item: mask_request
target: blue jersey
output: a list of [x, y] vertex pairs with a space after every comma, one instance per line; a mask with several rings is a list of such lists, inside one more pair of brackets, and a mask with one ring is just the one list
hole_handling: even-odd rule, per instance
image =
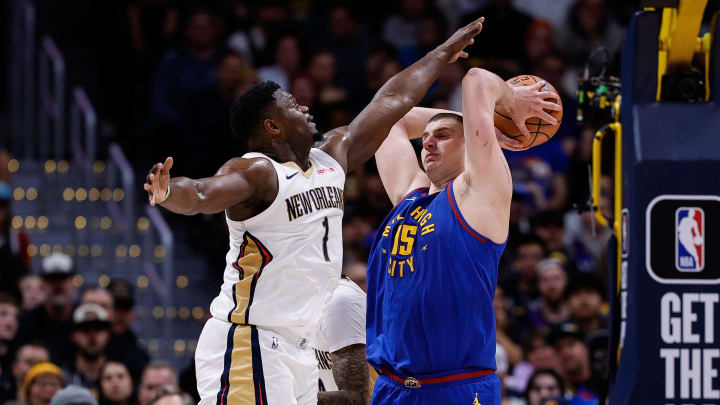
[[496, 335], [493, 302], [496, 287], [498, 262], [506, 244], [495, 243], [473, 230], [460, 213], [453, 194], [451, 182], [445, 189], [432, 195], [427, 194], [427, 189], [414, 190], [395, 207], [383, 222], [371, 249], [367, 274], [368, 299], [367, 314], [367, 361], [377, 369], [384, 368], [401, 376], [446, 375], [473, 368], [496, 369], [495, 358]]

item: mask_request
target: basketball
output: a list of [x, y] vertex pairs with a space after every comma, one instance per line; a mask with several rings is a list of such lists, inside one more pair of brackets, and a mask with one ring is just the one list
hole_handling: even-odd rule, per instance
[[[494, 112], [494, 125], [506, 135], [523, 143], [520, 149], [524, 150], [544, 143], [550, 139], [557, 131], [562, 121], [563, 113], [562, 109], [558, 111], [545, 110], [558, 121], [556, 126], [538, 117], [531, 117], [526, 122], [526, 126], [530, 133], [530, 137], [525, 137], [516, 126], [503, 105], [498, 103], [495, 107]], [[533, 75], [521, 75], [511, 78], [505, 82], [513, 86], [522, 86], [533, 85], [543, 79]], [[562, 107], [562, 103], [556, 90], [551, 84], [546, 82], [543, 91], [553, 92], [558, 96], [557, 100], [549, 98], [545, 100], [555, 102]]]

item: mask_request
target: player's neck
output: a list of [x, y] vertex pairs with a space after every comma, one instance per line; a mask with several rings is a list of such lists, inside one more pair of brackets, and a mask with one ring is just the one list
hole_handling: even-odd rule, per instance
[[293, 162], [299, 166], [302, 170], [307, 170], [311, 164], [309, 157], [309, 149], [303, 151], [293, 150], [293, 148], [286, 144], [281, 145], [277, 144], [258, 144], [249, 146], [250, 151], [255, 152], [262, 153], [277, 162], [282, 163]]

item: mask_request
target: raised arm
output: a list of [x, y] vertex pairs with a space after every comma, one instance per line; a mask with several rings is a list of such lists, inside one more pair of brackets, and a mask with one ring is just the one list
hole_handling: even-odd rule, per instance
[[386, 137], [393, 125], [421, 100], [430, 86], [437, 78], [441, 70], [446, 64], [467, 56], [463, 49], [474, 42], [473, 38], [482, 31], [483, 16], [477, 20], [460, 29], [444, 43], [436, 48], [414, 64], [394, 76], [381, 87], [371, 101], [351, 123], [348, 127], [341, 130], [342, 142], [331, 146], [328, 152], [341, 162], [346, 162], [346, 168], [350, 171], [370, 159]]
[[[440, 113], [451, 113], [462, 115], [462, 113], [448, 110], [418, 107], [414, 107], [392, 127], [388, 136], [375, 154], [377, 168], [386, 191], [393, 204], [397, 204], [409, 191], [422, 187], [426, 187], [431, 183], [421, 168], [415, 151], [409, 140], [421, 137], [428, 122], [432, 117]], [[520, 141], [510, 138], [497, 131], [496, 137], [502, 148], [513, 149], [523, 145]]]
[[169, 172], [173, 164], [173, 160], [170, 156], [165, 162], [156, 164], [151, 170], [144, 185], [151, 205], [158, 204], [173, 212], [185, 215], [193, 215], [199, 213], [209, 214], [223, 211], [253, 199], [261, 199], [264, 194], [273, 192], [273, 188], [277, 193], [277, 184], [267, 179], [273, 179], [275, 174], [272, 164], [263, 159], [232, 159], [220, 168], [215, 176], [196, 180], [183, 177], [170, 178]]
[[555, 119], [542, 109], [556, 110], [560, 108], [554, 103], [543, 100], [549, 97], [548, 93], [541, 91], [545, 84], [544, 80], [532, 86], [511, 87], [495, 74], [485, 70], [474, 68], [467, 73], [462, 82], [462, 104], [464, 113], [465, 170], [454, 184], [454, 192], [463, 215], [473, 228], [495, 241], [501, 243], [506, 239], [512, 190], [512, 181], [507, 163], [501, 150], [493, 123], [493, 113], [495, 104], [499, 102], [505, 106], [516, 125], [525, 135], [529, 134], [524, 124], [527, 118], [535, 116], [556, 124]]
[[432, 116], [442, 112], [453, 112], [448, 110], [414, 107], [392, 127], [389, 134], [375, 154], [377, 168], [384, 187], [394, 206], [410, 191], [417, 188], [429, 186], [430, 181], [425, 173], [420, 167], [416, 153], [410, 141], [421, 136], [428, 121]]

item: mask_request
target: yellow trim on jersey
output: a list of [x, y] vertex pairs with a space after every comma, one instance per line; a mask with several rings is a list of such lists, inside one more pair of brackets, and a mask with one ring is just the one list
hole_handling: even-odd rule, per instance
[[263, 267], [272, 260], [272, 256], [262, 244], [253, 236], [245, 231], [243, 243], [241, 247], [238, 259], [233, 263], [233, 267], [239, 271], [241, 280], [233, 286], [235, 306], [228, 319], [230, 322], [238, 324], [249, 324], [247, 311], [252, 302], [252, 298], [259, 274]]
[[303, 171], [296, 163], [291, 161], [290, 162], [280, 163], [284, 166], [285, 166], [298, 169], [303, 176], [307, 178], [310, 178], [313, 172], [315, 166], [313, 160], [309, 159], [311, 163], [310, 167], [306, 170], [308, 171]]

